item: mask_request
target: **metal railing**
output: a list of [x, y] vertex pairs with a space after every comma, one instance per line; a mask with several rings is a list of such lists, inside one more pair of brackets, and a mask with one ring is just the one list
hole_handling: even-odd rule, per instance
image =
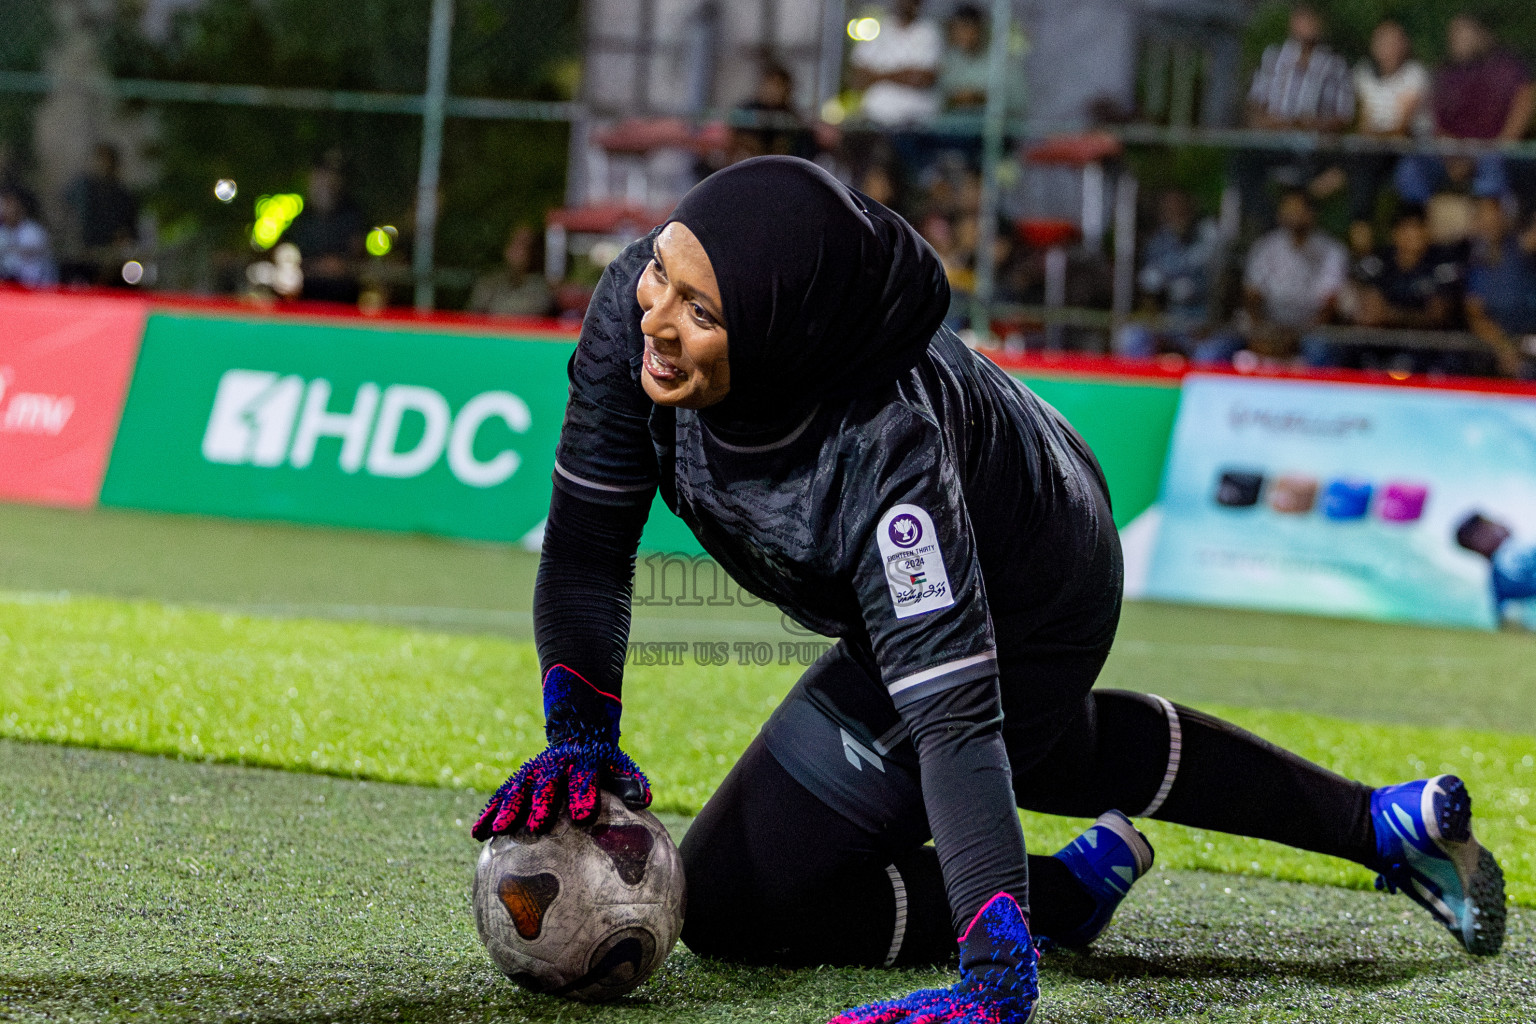
[[[447, 53], [452, 24], [452, 0], [434, 0], [427, 90], [421, 94], [314, 89], [104, 77], [86, 78], [0, 70], [0, 93], [44, 95], [57, 90], [79, 90], [121, 100], [420, 116], [424, 123], [417, 201], [417, 243], [412, 270], [417, 308], [431, 308], [440, 275], [433, 261], [443, 122], [446, 118], [590, 124], [594, 113], [581, 103], [454, 96], [447, 93]], [[1536, 142], [1501, 143], [1435, 138], [1387, 138], [1351, 134], [1168, 126], [1131, 123], [1093, 128], [1128, 146], [1353, 154], [1432, 154], [1446, 157], [1496, 155], [1536, 160]], [[983, 155], [974, 321], [989, 322], [993, 308], [996, 268], [991, 264], [999, 201], [998, 172], [1007, 144], [1026, 145], [1068, 132], [1083, 132], [1082, 124], [1051, 124], [1005, 116], [999, 87], [988, 91], [996, 99], [980, 114], [948, 113], [911, 129], [933, 135], [982, 140]], [[682, 119], [698, 125], [721, 122], [740, 128], [809, 128], [815, 124], [789, 115], [731, 109], [710, 111]], [[1098, 311], [1039, 307], [1036, 311], [1050, 322], [1082, 324]], [[992, 40], [1005, 42], [1008, 28], [1007, 0], [994, 0]], [[888, 133], [890, 128], [852, 117], [837, 126], [844, 133]], [[991, 57], [1000, 82], [1006, 47], [995, 44]], [[1021, 306], [1000, 307], [1015, 315]], [[1117, 263], [1130, 255], [1117, 252]]]

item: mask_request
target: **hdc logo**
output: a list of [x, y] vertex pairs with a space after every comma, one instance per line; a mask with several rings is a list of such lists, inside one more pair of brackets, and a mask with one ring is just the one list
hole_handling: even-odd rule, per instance
[[[514, 433], [527, 433], [532, 421], [526, 402], [508, 391], [490, 391], [475, 395], [454, 415], [446, 399], [433, 388], [395, 384], [381, 390], [375, 383], [360, 384], [350, 412], [330, 410], [331, 382], [322, 378], [311, 380], [264, 371], [232, 369], [221, 377], [202, 444], [203, 457], [213, 463], [275, 467], [286, 463], [301, 470], [312, 463], [317, 443], [322, 436], [342, 439], [339, 468], [350, 475], [364, 469], [370, 476], [412, 478], [429, 471], [445, 453], [450, 470], [460, 483], [484, 489], [503, 483], [517, 471], [521, 460], [517, 451], [505, 449], [482, 461], [475, 453], [475, 440], [486, 421], [500, 418]], [[399, 435], [407, 413], [421, 416], [424, 426], [421, 437], [405, 451], [398, 450]]]

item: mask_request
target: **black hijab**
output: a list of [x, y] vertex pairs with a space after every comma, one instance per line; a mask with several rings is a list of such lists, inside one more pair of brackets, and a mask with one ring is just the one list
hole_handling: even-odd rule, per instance
[[749, 159], [713, 174], [685, 195], [670, 219], [691, 229], [712, 263], [720, 290], [728, 339], [730, 390], [724, 401], [702, 412], [710, 422], [738, 433], [785, 422], [824, 400], [850, 396], [893, 380], [917, 362], [945, 317], [951, 297], [943, 265], [935, 252], [902, 217], [844, 184], [815, 164], [795, 157], [771, 156]]

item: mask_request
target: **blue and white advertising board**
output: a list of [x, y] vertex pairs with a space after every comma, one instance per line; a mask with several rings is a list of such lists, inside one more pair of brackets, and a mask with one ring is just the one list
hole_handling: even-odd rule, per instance
[[1161, 522], [1147, 578], [1146, 596], [1158, 599], [1493, 629], [1503, 620], [1536, 628], [1536, 412], [1536, 398], [1449, 390], [1248, 378], [1225, 375], [1190, 375], [1185, 381], [1160, 498]]

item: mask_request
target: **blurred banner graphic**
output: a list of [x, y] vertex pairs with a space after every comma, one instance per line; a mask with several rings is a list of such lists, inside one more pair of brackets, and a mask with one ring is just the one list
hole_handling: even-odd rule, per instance
[[96, 503], [149, 307], [139, 300], [4, 292], [0, 294], [0, 500], [80, 507]]
[[1162, 490], [1161, 523], [1145, 591], [1148, 597], [1279, 610], [1492, 628], [1503, 618], [1530, 622], [1536, 586], [1536, 398], [1433, 389], [1272, 380], [1198, 374], [1186, 377]]
[[102, 497], [104, 505], [438, 534], [537, 545], [548, 504], [554, 450], [563, 417], [570, 342], [279, 319], [253, 319], [158, 314], [151, 316]]

